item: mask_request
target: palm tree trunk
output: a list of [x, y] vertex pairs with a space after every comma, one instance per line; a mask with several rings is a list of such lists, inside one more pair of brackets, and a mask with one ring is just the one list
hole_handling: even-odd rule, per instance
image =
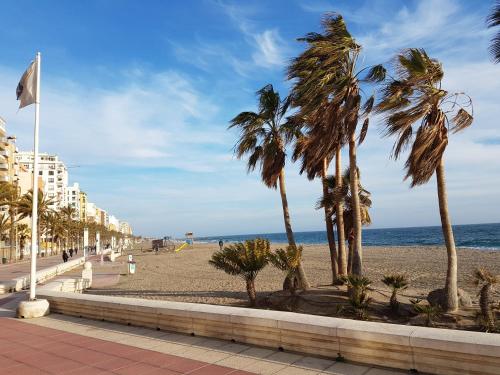
[[356, 275], [362, 275], [362, 230], [359, 195], [359, 183], [357, 171], [356, 150], [356, 143], [355, 134], [353, 131], [350, 136], [349, 145], [350, 178], [350, 184], [352, 200], [353, 219], [354, 239], [353, 248], [354, 246], [353, 252], [352, 273]]
[[[289, 211], [285, 185], [285, 176], [284, 169], [282, 169], [278, 178], [279, 182], [279, 186], [282, 203], [283, 212], [285, 227], [286, 232], [288, 241], [290, 246], [296, 246], [294, 236], [291, 225], [291, 221]], [[301, 289], [309, 289], [309, 284], [301, 261], [298, 268], [298, 276]]]
[[246, 282], [247, 293], [249, 298], [250, 304], [253, 308], [256, 304], [256, 293], [255, 289], [254, 280], [250, 279], [247, 279]]
[[15, 242], [15, 225], [13, 217], [14, 217], [14, 213], [12, 208], [9, 209], [10, 223], [9, 233], [10, 249], [10, 261], [15, 260], [14, 250]]
[[[326, 204], [324, 206], [325, 222], [330, 255], [332, 274], [332, 285], [336, 283], [338, 276], [338, 268], [337, 251], [335, 241], [335, 237], [332, 217]], [[326, 157], [323, 161], [322, 178], [323, 195], [323, 199], [325, 202], [329, 194], [328, 184], [327, 179], [328, 163]]]
[[[345, 245], [345, 241], [344, 222], [343, 213], [344, 211], [342, 202], [339, 202], [336, 207], [337, 239], [338, 237], [338, 271], [339, 275], [347, 275], [347, 257]], [[335, 183], [337, 188], [341, 188], [342, 186], [341, 156], [341, 151], [340, 146], [336, 152], [335, 169], [336, 179]]]
[[457, 263], [457, 257], [453, 232], [449, 216], [444, 168], [444, 161], [442, 157], [441, 160], [436, 170], [436, 175], [438, 195], [439, 207], [443, 234], [446, 246], [448, 259], [446, 280], [445, 287], [444, 308], [448, 311], [453, 311], [458, 309]]
[[353, 252], [354, 245], [353, 243], [353, 239], [349, 238], [348, 243], [349, 248], [348, 267], [348, 274], [352, 274], [352, 267], [354, 255]]

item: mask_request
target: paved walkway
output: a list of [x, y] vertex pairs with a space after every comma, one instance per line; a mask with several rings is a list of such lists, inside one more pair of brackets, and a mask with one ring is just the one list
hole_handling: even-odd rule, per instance
[[[4, 281], [11, 280], [14, 278], [22, 276], [30, 273], [30, 266], [31, 264], [30, 259], [21, 262], [2, 265], [0, 265], [0, 281]], [[62, 255], [58, 254], [53, 256], [47, 257], [43, 257], [37, 258], [37, 270], [42, 270], [40, 269], [47, 268], [59, 264], [63, 262]], [[69, 260], [77, 259], [80, 255], [75, 255]]]
[[126, 374], [137, 375], [177, 375], [182, 374], [205, 375], [237, 375], [260, 374], [293, 375], [398, 375], [407, 373], [346, 363], [319, 358], [201, 337], [197, 337], [116, 324], [55, 314], [42, 318], [27, 320], [12, 319], [13, 311], [20, 298], [26, 298], [21, 294], [16, 294], [16, 299], [0, 300], [0, 333], [0, 374], [5, 375], [57, 374], [80, 375]]
[[[117, 284], [119, 280], [121, 272], [125, 269], [124, 265], [127, 261], [127, 257], [123, 255], [119, 257], [113, 262], [106, 260], [101, 265], [100, 259], [100, 255], [93, 255], [86, 259], [92, 263], [92, 285], [94, 288], [99, 287], [104, 287]], [[83, 266], [76, 268], [56, 277], [52, 280], [56, 279], [72, 277], [81, 277]]]

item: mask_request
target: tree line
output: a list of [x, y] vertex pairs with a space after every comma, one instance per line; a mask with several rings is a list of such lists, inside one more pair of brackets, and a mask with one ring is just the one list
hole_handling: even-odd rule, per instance
[[[38, 236], [37, 240], [38, 246], [38, 255], [40, 255], [40, 243], [43, 238], [47, 248], [45, 250], [53, 254], [59, 254], [63, 249], [83, 247], [83, 232], [86, 227], [89, 232], [89, 246], [95, 246], [96, 232], [100, 232], [101, 244], [110, 242], [112, 237], [119, 239], [125, 237], [121, 232], [110, 230], [104, 225], [93, 222], [87, 222], [79, 220], [76, 208], [68, 206], [57, 209], [53, 208], [55, 201], [39, 190], [38, 195]], [[16, 243], [19, 242], [19, 259], [24, 259], [27, 241], [31, 238], [30, 226], [19, 221], [32, 217], [33, 195], [32, 189], [22, 196], [19, 192], [19, 188], [14, 184], [6, 182], [0, 182], [0, 236], [2, 240], [9, 239], [9, 261], [15, 261], [17, 257]]]

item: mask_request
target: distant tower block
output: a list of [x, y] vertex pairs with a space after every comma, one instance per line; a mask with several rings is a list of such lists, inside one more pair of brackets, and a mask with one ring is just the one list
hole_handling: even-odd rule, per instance
[[187, 232], [186, 234], [185, 232], [186, 243], [190, 244], [188, 245], [193, 245], [194, 243], [194, 237], [192, 232]]

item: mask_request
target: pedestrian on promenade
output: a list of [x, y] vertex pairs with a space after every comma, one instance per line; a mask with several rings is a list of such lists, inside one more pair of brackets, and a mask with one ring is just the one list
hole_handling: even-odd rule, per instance
[[219, 246], [221, 251], [222, 251], [224, 242], [223, 241], [221, 238], [219, 241]]
[[74, 251], [71, 247], [69, 250], [70, 257], [73, 257], [73, 253]]
[[65, 251], [67, 250], [63, 250], [62, 256], [63, 260], [63, 262], [67, 262], [69, 257], [68, 256], [67, 252]]
[[78, 249], [79, 248], [75, 248], [75, 257], [77, 255]]

